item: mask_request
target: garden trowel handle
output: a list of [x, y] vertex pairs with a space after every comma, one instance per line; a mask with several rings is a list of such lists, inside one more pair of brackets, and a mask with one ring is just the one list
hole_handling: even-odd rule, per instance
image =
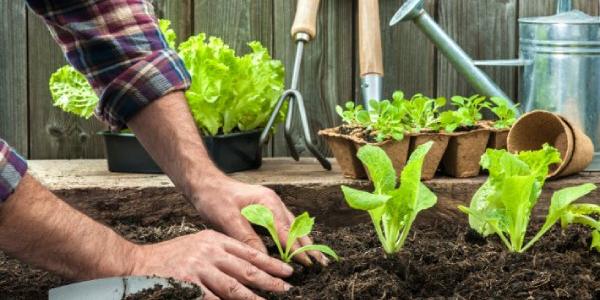
[[359, 20], [359, 52], [361, 84], [362, 99], [365, 107], [369, 108], [368, 104], [370, 100], [382, 100], [383, 79], [384, 71], [380, 23], [379, 8], [379, 0], [358, 0]]
[[360, 62], [360, 75], [363, 77], [371, 74], [382, 76], [384, 75], [380, 22], [379, 9], [379, 0], [358, 0], [359, 6], [359, 40]]
[[294, 22], [292, 28], [291, 33], [293, 38], [297, 40], [299, 38], [299, 34], [305, 34], [309, 36], [307, 42], [315, 38], [317, 33], [316, 26], [320, 0], [299, 0], [297, 4], [296, 14]]

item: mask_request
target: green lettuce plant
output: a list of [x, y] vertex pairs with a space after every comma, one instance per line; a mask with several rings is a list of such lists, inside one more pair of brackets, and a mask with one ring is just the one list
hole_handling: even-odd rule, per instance
[[518, 113], [518, 105], [511, 106], [506, 99], [498, 97], [491, 97], [490, 100], [494, 105], [489, 109], [497, 116], [498, 120], [494, 124], [494, 128], [501, 129], [508, 129], [516, 122]]
[[489, 108], [490, 104], [484, 96], [475, 95], [470, 97], [455, 96], [451, 98], [451, 102], [456, 109], [443, 112], [440, 116], [440, 127], [449, 132], [453, 132], [457, 129], [463, 127], [467, 128], [476, 126], [478, 122], [482, 120], [483, 117], [481, 112], [483, 108]]
[[348, 125], [352, 127], [365, 127], [369, 126], [370, 122], [370, 117], [368, 111], [365, 110], [362, 105], [356, 105], [351, 100], [344, 105], [344, 108], [338, 105], [336, 107], [336, 113], [341, 117], [343, 122]]
[[473, 197], [469, 207], [459, 206], [460, 210], [468, 214], [470, 226], [485, 237], [491, 234], [497, 234], [509, 251], [523, 253], [534, 245], [558, 220], [563, 219], [565, 224], [584, 220], [584, 218], [574, 218], [575, 214], [567, 215], [575, 207], [570, 204], [594, 190], [596, 186], [592, 184], [587, 184], [563, 189], [555, 193], [552, 198], [549, 212], [541, 229], [529, 242], [525, 243], [525, 237], [530, 220], [531, 213], [541, 194], [550, 166], [561, 162], [560, 153], [555, 148], [544, 144], [543, 149], [536, 151], [526, 151], [515, 155], [503, 150], [488, 149], [486, 153], [481, 160], [481, 166], [489, 171], [489, 178], [480, 188]]
[[421, 170], [426, 155], [432, 147], [433, 141], [420, 146], [413, 152], [401, 174], [399, 187], [391, 160], [381, 148], [368, 145], [361, 148], [358, 152], [358, 157], [366, 167], [374, 186], [374, 192], [368, 192], [354, 189], [343, 185], [342, 190], [346, 201], [351, 208], [368, 212], [374, 225], [378, 237], [386, 254], [393, 254], [401, 251], [418, 213], [435, 205], [437, 201], [437, 196], [421, 182]]
[[572, 224], [577, 224], [587, 226], [592, 229], [592, 239], [590, 248], [600, 252], [600, 219], [593, 218], [600, 216], [600, 206], [595, 204], [573, 204], [557, 201], [556, 203], [552, 203], [550, 210], [555, 212], [555, 214], [560, 215], [561, 225], [564, 229], [565, 228]]
[[60, 68], [50, 76], [49, 87], [54, 106], [58, 107], [64, 111], [78, 116], [87, 119], [93, 116], [94, 111], [99, 101], [99, 98], [85, 77], [71, 66], [67, 65]]
[[439, 98], [435, 99], [429, 98], [421, 94], [416, 94], [409, 100], [404, 100], [404, 94], [400, 91], [396, 91], [393, 96], [394, 101], [403, 101], [406, 112], [406, 116], [404, 122], [411, 132], [418, 133], [424, 130], [432, 130], [437, 131], [440, 127], [440, 121], [439, 117], [441, 108], [445, 106], [447, 102], [445, 98]]
[[282, 260], [287, 263], [291, 262], [293, 257], [301, 253], [308, 251], [318, 251], [328, 255], [337, 260], [339, 259], [338, 255], [330, 247], [323, 245], [310, 245], [304, 246], [292, 252], [291, 249], [299, 238], [309, 235], [312, 230], [314, 223], [314, 218], [311, 218], [307, 212], [300, 215], [295, 218], [290, 228], [286, 242], [286, 249], [282, 248], [275, 224], [273, 215], [270, 209], [262, 205], [254, 204], [243, 208], [241, 212], [246, 219], [253, 224], [263, 227], [267, 229], [276, 245]]
[[406, 130], [403, 122], [406, 112], [401, 101], [395, 101], [391, 102], [388, 100], [379, 101], [371, 100], [369, 103], [371, 110], [370, 114], [371, 122], [369, 127], [376, 132], [376, 142], [382, 142], [387, 139], [391, 139], [399, 141], [403, 140]]

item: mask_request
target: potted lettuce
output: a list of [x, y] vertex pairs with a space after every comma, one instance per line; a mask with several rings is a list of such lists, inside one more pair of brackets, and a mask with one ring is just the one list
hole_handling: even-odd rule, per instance
[[[202, 134], [208, 153], [220, 169], [227, 173], [259, 168], [262, 161], [262, 153], [259, 143], [260, 134], [266, 123], [283, 89], [285, 77], [283, 63], [272, 59], [267, 49], [255, 41], [248, 44], [252, 52], [239, 57], [221, 39], [213, 37], [207, 38], [205, 34], [199, 34], [190, 38], [179, 46], [179, 52], [192, 77], [192, 84], [186, 95], [188, 103], [198, 127]], [[75, 114], [83, 118], [90, 118], [99, 100], [84, 76], [69, 66], [63, 66], [50, 77], [50, 89], [54, 105], [69, 113]], [[99, 132], [105, 139], [109, 169], [114, 172], [157, 173], [161, 171], [131, 132], [126, 130], [119, 132]], [[176, 33], [171, 29], [169, 20], [160, 20], [160, 26], [170, 47], [175, 48]], [[279, 121], [286, 117], [283, 109]]]

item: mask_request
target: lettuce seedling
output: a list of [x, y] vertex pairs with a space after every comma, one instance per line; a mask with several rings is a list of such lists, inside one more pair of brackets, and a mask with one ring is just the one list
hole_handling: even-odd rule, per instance
[[560, 153], [555, 148], [544, 144], [543, 149], [536, 151], [526, 151], [515, 155], [503, 150], [488, 149], [486, 153], [481, 160], [481, 166], [489, 171], [489, 178], [476, 193], [473, 197], [469, 208], [460, 205], [459, 209], [469, 215], [469, 222], [471, 227], [482, 235], [487, 236], [494, 233], [498, 235], [509, 251], [522, 253], [529, 249], [537, 241], [560, 219], [565, 215], [571, 203], [593, 191], [596, 187], [592, 183], [563, 189], [554, 194], [551, 201], [551, 206], [545, 223], [540, 230], [529, 242], [525, 244], [525, 235], [529, 224], [531, 213], [541, 194], [550, 166], [561, 162]]
[[518, 113], [517, 108], [518, 108], [518, 104], [511, 106], [507, 100], [503, 98], [497, 97], [491, 97], [490, 99], [494, 106], [489, 109], [497, 116], [498, 120], [494, 124], [494, 128], [501, 129], [508, 129], [516, 122]]
[[[421, 94], [416, 94], [410, 100], [403, 100], [406, 113], [405, 123], [410, 128], [412, 132], [417, 133], [421, 132], [423, 130], [439, 130], [440, 127], [439, 110], [446, 105], [446, 99], [444, 98], [431, 99]], [[394, 97], [394, 101], [396, 96], [395, 92]]]
[[556, 215], [560, 215], [561, 225], [564, 228], [572, 224], [578, 224], [587, 226], [592, 229], [592, 239], [590, 248], [600, 252], [600, 219], [594, 219], [594, 216], [600, 216], [600, 206], [595, 204], [571, 204], [557, 201], [555, 205], [554, 200], [549, 211], [554, 211]]
[[368, 127], [370, 123], [370, 117], [368, 111], [365, 110], [362, 105], [357, 105], [353, 102], [350, 101], [345, 104], [345, 109], [340, 106], [336, 106], [336, 111], [338, 115], [342, 118], [342, 121], [350, 126], [357, 127], [357, 126]]
[[397, 141], [403, 140], [405, 131], [406, 131], [403, 121], [406, 114], [402, 101], [397, 101], [391, 102], [388, 100], [384, 100], [380, 102], [372, 100], [368, 103], [371, 108], [370, 116], [371, 120], [370, 129], [374, 130], [377, 134], [376, 139], [378, 142], [382, 142], [387, 139], [390, 138]]
[[399, 187], [397, 188], [397, 178], [391, 160], [381, 148], [369, 145], [362, 147], [358, 152], [358, 157], [366, 167], [373, 182], [374, 189], [372, 193], [351, 188], [343, 185], [342, 190], [346, 201], [351, 208], [368, 212], [374, 225], [376, 233], [387, 255], [399, 252], [402, 248], [418, 213], [435, 205], [437, 201], [437, 196], [421, 182], [421, 172], [424, 159], [434, 143], [429, 142], [420, 146], [413, 152], [401, 174]]
[[327, 246], [323, 245], [310, 245], [304, 246], [292, 252], [291, 249], [298, 239], [308, 235], [312, 230], [314, 223], [314, 218], [311, 218], [307, 212], [304, 213], [295, 218], [291, 226], [289, 231], [285, 249], [282, 248], [275, 224], [273, 215], [270, 209], [262, 205], [257, 204], [253, 205], [250, 205], [242, 209], [241, 213], [247, 220], [253, 224], [263, 227], [268, 230], [279, 252], [280, 256], [284, 262], [289, 263], [295, 255], [308, 251], [319, 251], [330, 256], [336, 260], [340, 259], [333, 250]]

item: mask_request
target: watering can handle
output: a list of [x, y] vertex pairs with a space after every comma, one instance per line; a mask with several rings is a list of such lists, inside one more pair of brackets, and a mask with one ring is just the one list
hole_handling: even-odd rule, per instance
[[360, 73], [361, 77], [368, 75], [374, 75], [383, 76], [384, 72], [382, 48], [379, 9], [379, 0], [358, 0], [359, 20], [359, 43], [360, 65]]
[[320, 0], [299, 0], [297, 6], [295, 19], [292, 27], [291, 34], [294, 39], [298, 39], [298, 35], [303, 33], [308, 35], [308, 39], [311, 40], [315, 38], [317, 33], [316, 26]]

